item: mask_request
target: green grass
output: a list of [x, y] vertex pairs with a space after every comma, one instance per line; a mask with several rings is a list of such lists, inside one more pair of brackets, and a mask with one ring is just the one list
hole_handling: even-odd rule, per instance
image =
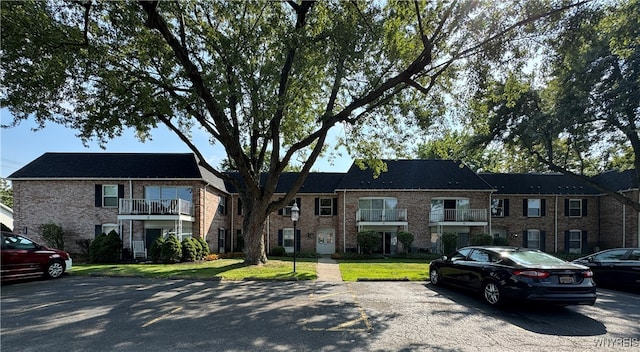
[[212, 261], [188, 263], [166, 264], [75, 264], [69, 272], [72, 275], [87, 276], [91, 275], [104, 276], [130, 276], [150, 278], [197, 279], [213, 279], [236, 280], [252, 279], [261, 280], [313, 280], [317, 278], [316, 270], [317, 260], [305, 258], [296, 260], [296, 275], [293, 274], [293, 263], [291, 258], [269, 259], [268, 264], [261, 266], [245, 266], [242, 259], [223, 259]]
[[342, 276], [344, 281], [357, 281], [358, 279], [369, 280], [400, 280], [407, 279], [413, 281], [424, 281], [428, 279], [429, 265], [427, 261], [423, 259], [412, 259], [389, 258], [385, 259], [365, 260], [338, 260]]

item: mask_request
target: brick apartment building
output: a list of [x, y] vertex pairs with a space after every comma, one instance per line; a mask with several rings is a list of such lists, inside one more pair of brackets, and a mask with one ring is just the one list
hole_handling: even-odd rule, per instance
[[[415, 237], [412, 250], [441, 252], [443, 233], [457, 233], [460, 246], [468, 244], [473, 235], [482, 234], [505, 238], [512, 245], [540, 248], [548, 252], [588, 253], [603, 248], [638, 246], [640, 231], [638, 214], [609, 197], [567, 176], [556, 174], [477, 174], [462, 164], [448, 160], [391, 160], [386, 162], [388, 171], [375, 178], [371, 170], [360, 170], [355, 164], [345, 173], [311, 173], [294, 200], [301, 211], [295, 234], [290, 216], [291, 205], [269, 215], [264, 227], [267, 250], [279, 245], [292, 252], [294, 241], [299, 250], [326, 254], [357, 250], [357, 232], [371, 230], [382, 234], [383, 242], [378, 252], [392, 254], [404, 250], [395, 237], [399, 231], [410, 231]], [[53, 222], [63, 227], [69, 252], [75, 251], [75, 240], [83, 238], [92, 239], [97, 234], [114, 229], [120, 233], [125, 247], [145, 251], [156, 237], [173, 233], [182, 238], [189, 236], [205, 238], [213, 252], [239, 251], [243, 248], [241, 203], [235, 189], [197, 165], [193, 154], [80, 153], [46, 153], [10, 176], [14, 192], [14, 230], [36, 238], [39, 224]], [[638, 199], [638, 187], [631, 172], [607, 172], [595, 178], [599, 182]], [[281, 176], [274, 198], [282, 196], [297, 177], [297, 173], [286, 173]]]

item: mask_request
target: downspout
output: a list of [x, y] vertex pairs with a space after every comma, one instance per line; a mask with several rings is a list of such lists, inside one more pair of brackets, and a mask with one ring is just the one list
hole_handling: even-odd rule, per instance
[[[270, 251], [270, 218], [271, 214], [268, 214], [267, 219], [267, 229], [266, 233], [267, 239], [267, 243], [266, 250], [268, 254]], [[295, 232], [294, 235], [295, 237]]]
[[[554, 247], [554, 253], [558, 253], [558, 197], [556, 194], [555, 200], [554, 223], [555, 221], [554, 232], [554, 242], [555, 240]], [[568, 251], [567, 247], [566, 249], [565, 247], [565, 251]]]
[[343, 253], [346, 253], [346, 190], [347, 189], [343, 190]]
[[[638, 212], [638, 219], [637, 236], [637, 241], [635, 247], [640, 247], [640, 212]], [[638, 201], [640, 204], [640, 188], [638, 191]]]
[[626, 245], [626, 206], [627, 205], [623, 204], [623, 211], [622, 230], [622, 247], [625, 248], [626, 248], [625, 243]]
[[234, 237], [234, 198], [232, 194], [231, 197], [231, 206], [229, 210], [231, 214], [231, 220], [229, 228], [230, 228], [231, 234], [230, 239], [231, 237], [231, 244], [230, 248], [232, 254], [234, 251], [234, 242], [235, 244]]
[[[130, 219], [129, 222], [129, 248], [132, 249], [132, 237], [133, 233], [132, 229], [133, 225], [133, 220]], [[132, 205], [133, 203], [133, 190], [132, 181], [130, 177], [129, 182], [129, 189], [130, 201]], [[143, 227], [143, 233], [144, 231], [144, 225]]]

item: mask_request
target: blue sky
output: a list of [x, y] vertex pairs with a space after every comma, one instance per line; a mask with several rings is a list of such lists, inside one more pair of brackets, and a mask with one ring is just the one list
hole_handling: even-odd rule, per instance
[[[4, 178], [38, 157], [47, 152], [167, 152], [186, 153], [191, 152], [186, 145], [166, 127], [161, 126], [152, 132], [152, 140], [141, 142], [136, 138], [132, 130], [125, 131], [124, 135], [111, 141], [106, 145], [106, 149], [101, 149], [97, 142], [92, 142], [86, 147], [76, 135], [77, 131], [52, 123], [47, 124], [45, 128], [37, 131], [32, 130], [37, 126], [34, 121], [28, 120], [13, 128], [4, 128], [0, 130], [0, 176]], [[215, 167], [227, 156], [220, 145], [211, 146], [208, 142], [207, 133], [195, 131], [193, 135], [194, 140], [206, 159]], [[319, 160], [313, 167], [313, 171], [336, 172], [346, 172], [352, 163], [352, 159], [346, 155], [335, 160], [332, 165], [327, 159]], [[7, 109], [0, 109], [0, 119], [3, 124], [7, 124], [13, 119]], [[333, 136], [340, 132], [332, 131]]]

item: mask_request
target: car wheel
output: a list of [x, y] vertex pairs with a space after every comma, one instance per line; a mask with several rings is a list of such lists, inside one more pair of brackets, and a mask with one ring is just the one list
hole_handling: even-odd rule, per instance
[[503, 301], [501, 289], [497, 283], [493, 281], [489, 281], [483, 284], [482, 290], [483, 298], [485, 302], [492, 306], [496, 306], [501, 305]]
[[60, 277], [64, 272], [65, 268], [63, 263], [59, 261], [53, 261], [48, 264], [46, 271], [46, 277], [54, 279]]
[[438, 269], [434, 268], [430, 270], [430, 282], [434, 285], [439, 285], [441, 284], [441, 280]]

